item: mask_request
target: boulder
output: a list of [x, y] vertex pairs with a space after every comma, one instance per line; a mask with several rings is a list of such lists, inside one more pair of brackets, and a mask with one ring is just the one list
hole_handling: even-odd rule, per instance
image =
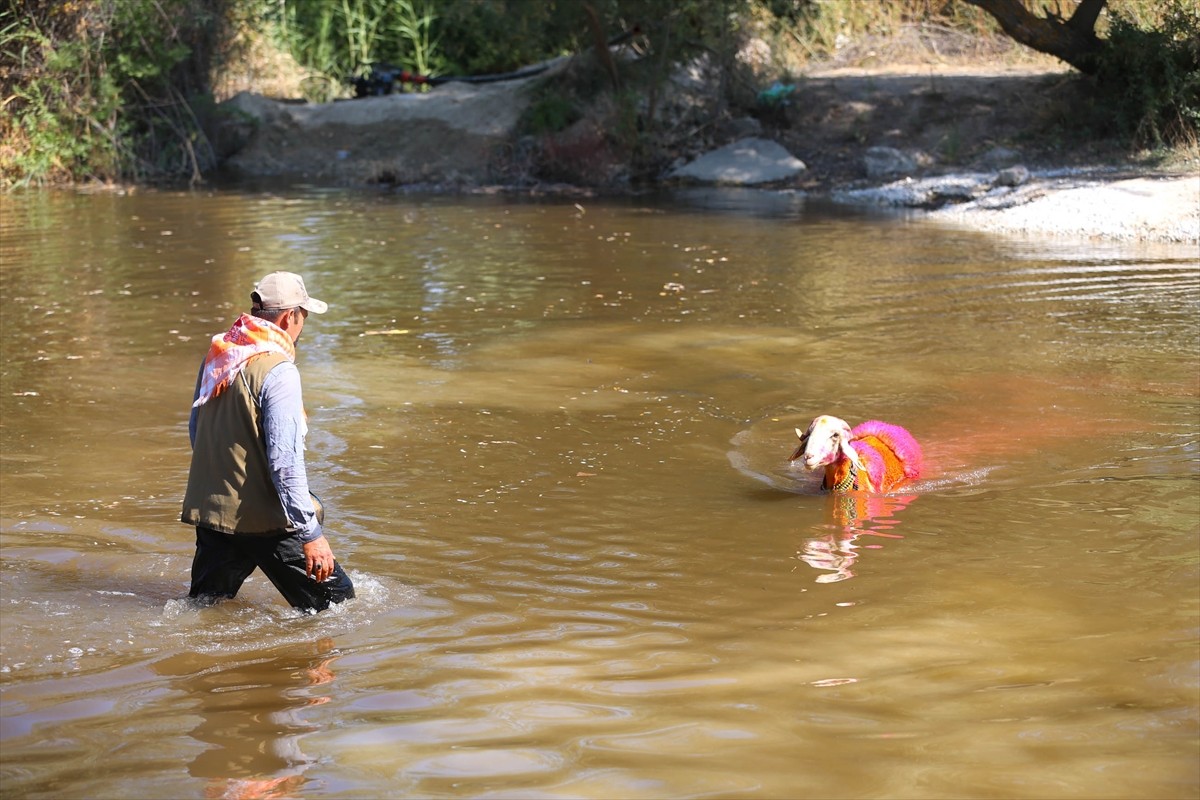
[[684, 165], [671, 170], [667, 177], [691, 182], [743, 186], [777, 182], [793, 178], [808, 167], [775, 141], [752, 137], [742, 139], [707, 153]]
[[863, 162], [868, 178], [873, 179], [886, 178], [901, 175], [908, 175], [918, 170], [918, 164], [912, 157], [895, 148], [883, 146], [875, 146], [867, 149], [863, 157]]
[[1014, 187], [1019, 186], [1025, 183], [1029, 180], [1030, 176], [1029, 170], [1022, 165], [1016, 165], [999, 171], [995, 180], [995, 184], [999, 186]]
[[[470, 182], [488, 173], [496, 154], [513, 140], [521, 115], [532, 99], [529, 89], [542, 75], [491, 83], [450, 82], [423, 93], [404, 93], [319, 104], [281, 102], [243, 92], [221, 105], [229, 120], [226, 170], [242, 176], [271, 176], [343, 183], [439, 183]], [[544, 75], [557, 73], [562, 63], [555, 61]]]

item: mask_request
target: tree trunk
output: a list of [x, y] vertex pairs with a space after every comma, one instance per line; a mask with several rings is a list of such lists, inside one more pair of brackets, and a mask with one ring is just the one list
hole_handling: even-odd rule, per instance
[[610, 50], [607, 37], [597, 11], [590, 2], [583, 2], [582, 7], [588, 19], [589, 26], [593, 36], [593, 43], [597, 59], [607, 72], [612, 82], [614, 88], [619, 88], [620, 83], [618, 71]]
[[1086, 74], [1093, 74], [1097, 68], [1097, 57], [1105, 43], [1095, 35], [1094, 26], [1107, 0], [1081, 0], [1073, 15], [1067, 21], [1055, 16], [1038, 17], [1021, 0], [964, 0], [969, 4], [977, 6], [995, 18], [1005, 33], [1018, 42], [1038, 51], [1057, 57]]

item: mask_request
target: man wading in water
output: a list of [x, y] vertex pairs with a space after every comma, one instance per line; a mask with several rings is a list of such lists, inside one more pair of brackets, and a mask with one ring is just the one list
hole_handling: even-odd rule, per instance
[[181, 520], [196, 527], [197, 538], [189, 596], [207, 603], [234, 596], [255, 567], [260, 568], [293, 607], [315, 613], [355, 596], [351, 580], [337, 562], [322, 531], [323, 511], [309, 491], [303, 453], [307, 430], [299, 373], [294, 364], [295, 348], [309, 313], [324, 314], [327, 304], [308, 295], [302, 277], [291, 272], [274, 272], [261, 279], [252, 295], [251, 314], [242, 314], [227, 333], [215, 335], [198, 377], [189, 424], [193, 452]]

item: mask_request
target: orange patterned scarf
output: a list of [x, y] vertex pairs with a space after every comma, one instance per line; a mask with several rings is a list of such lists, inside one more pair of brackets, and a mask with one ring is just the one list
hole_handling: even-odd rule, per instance
[[264, 353], [277, 353], [283, 355], [290, 361], [295, 361], [295, 347], [290, 335], [271, 322], [243, 313], [226, 333], [214, 336], [203, 366], [203, 373], [200, 390], [193, 407], [198, 407], [220, 394], [238, 375], [250, 358]]

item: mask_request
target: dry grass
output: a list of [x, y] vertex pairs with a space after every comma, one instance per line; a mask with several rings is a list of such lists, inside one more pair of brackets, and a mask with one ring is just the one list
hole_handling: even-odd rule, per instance
[[243, 26], [238, 32], [223, 65], [213, 79], [214, 100], [221, 102], [243, 91], [251, 92], [278, 99], [291, 99], [307, 97], [314, 93], [314, 85], [324, 86], [329, 82], [326, 78], [303, 68], [294, 58], [262, 34]]
[[923, 66], [973, 66], [1034, 68], [1052, 71], [1064, 67], [1060, 60], [1019, 45], [1008, 37], [993, 33], [972, 33], [933, 22], [907, 23], [888, 35], [866, 34], [846, 42], [819, 62], [823, 67], [876, 67], [888, 65]]

